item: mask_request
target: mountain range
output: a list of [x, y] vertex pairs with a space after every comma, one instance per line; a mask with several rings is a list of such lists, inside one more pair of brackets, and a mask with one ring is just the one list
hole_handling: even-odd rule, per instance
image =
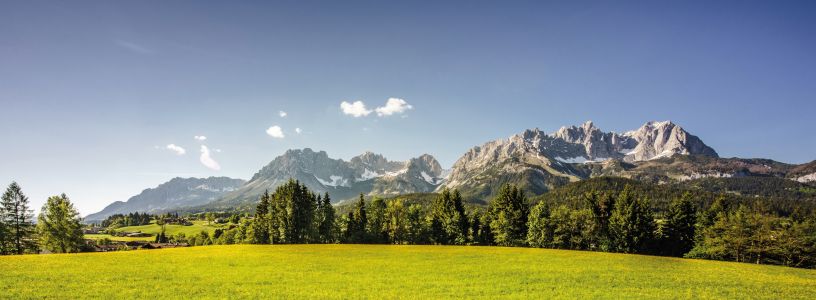
[[505, 139], [494, 140], [469, 149], [453, 165], [451, 169], [445, 170], [432, 155], [426, 154], [404, 161], [391, 161], [379, 154], [366, 152], [349, 160], [330, 158], [326, 151], [314, 151], [310, 148], [289, 150], [263, 167], [247, 181], [222, 177], [174, 179], [155, 188], [146, 190], [125, 202], [115, 202], [98, 213], [87, 216], [85, 220], [100, 220], [114, 213], [171, 211], [177, 209], [198, 210], [216, 210], [252, 207], [262, 193], [292, 179], [296, 179], [318, 193], [328, 192], [335, 202], [353, 198], [360, 194], [389, 196], [402, 194], [434, 192], [446, 188], [458, 188], [466, 198], [486, 200], [504, 183], [518, 184], [530, 193], [538, 195], [568, 183], [601, 176], [619, 176], [654, 183], [683, 181], [708, 177], [743, 177], [747, 176], [785, 178], [803, 183], [816, 182], [816, 161], [800, 165], [787, 164], [767, 159], [722, 158], [699, 138], [670, 121], [648, 122], [639, 128], [625, 133], [604, 132], [589, 121], [579, 126], [562, 127], [553, 133], [545, 133], [538, 129], [529, 129]]

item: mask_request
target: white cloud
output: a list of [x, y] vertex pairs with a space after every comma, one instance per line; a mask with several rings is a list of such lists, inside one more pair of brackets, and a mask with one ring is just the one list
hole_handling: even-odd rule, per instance
[[139, 44], [133, 42], [122, 40], [115, 40], [114, 43], [118, 46], [133, 52], [140, 54], [154, 54], [155, 52], [154, 50]]
[[281, 110], [281, 111], [278, 112], [278, 115], [283, 118], [287, 116], [288, 115], [287, 112]]
[[207, 139], [207, 137], [205, 136], [201, 136], [197, 135], [193, 137], [195, 138], [194, 139], [199, 141], [203, 141]]
[[352, 103], [347, 102], [343, 100], [340, 105], [341, 109], [344, 114], [353, 116], [354, 117], [360, 117], [369, 115], [373, 111], [367, 109], [362, 101], [356, 101]]
[[401, 114], [408, 110], [413, 109], [413, 106], [407, 103], [405, 100], [397, 98], [389, 98], [387, 101], [385, 106], [381, 107], [377, 107], [376, 110], [378, 116], [389, 116], [395, 114]]
[[283, 139], [285, 136], [281, 127], [276, 125], [269, 127], [266, 131], [267, 134], [272, 137], [275, 138]]
[[296, 134], [300, 134], [302, 133], [302, 129], [300, 128], [295, 128], [295, 130]]
[[210, 169], [215, 170], [217, 171], [221, 169], [220, 164], [211, 157], [209, 149], [204, 145], [201, 145], [201, 149], [200, 162], [205, 166]]
[[187, 151], [183, 148], [174, 144], [168, 144], [165, 148], [174, 152], [178, 155], [184, 155], [186, 152]]

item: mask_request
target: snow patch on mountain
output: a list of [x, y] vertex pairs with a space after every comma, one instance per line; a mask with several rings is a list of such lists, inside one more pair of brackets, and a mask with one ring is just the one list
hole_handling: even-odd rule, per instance
[[341, 186], [346, 187], [350, 186], [347, 179], [346, 179], [342, 176], [335, 175], [331, 175], [330, 178], [331, 181], [327, 181], [318, 177], [319, 176], [314, 176], [322, 185], [327, 186], [335, 187], [339, 187]]
[[579, 156], [576, 157], [566, 158], [559, 157], [555, 157], [555, 160], [565, 163], [584, 163], [588, 161], [585, 157]]
[[796, 178], [796, 181], [804, 183], [816, 181], [816, 172], [809, 174]]
[[355, 179], [356, 182], [364, 181], [376, 178], [381, 176], [383, 175], [372, 171], [367, 168], [365, 168], [363, 173], [362, 173], [360, 177]]

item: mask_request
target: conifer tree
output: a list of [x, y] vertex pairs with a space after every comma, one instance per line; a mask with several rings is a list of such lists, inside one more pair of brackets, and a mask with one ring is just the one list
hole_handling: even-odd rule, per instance
[[692, 201], [690, 193], [686, 192], [681, 198], [672, 201], [666, 214], [666, 223], [664, 233], [664, 245], [666, 249], [665, 253], [672, 256], [681, 256], [691, 250], [694, 246], [695, 232], [695, 227], [697, 219], [695, 205]]
[[491, 221], [490, 225], [495, 243], [501, 246], [522, 246], [526, 243], [527, 233], [528, 206], [526, 198], [521, 190], [514, 185], [505, 184], [490, 204], [489, 211]]
[[20, 187], [16, 182], [12, 182], [4, 193], [0, 205], [2, 205], [2, 214], [0, 214], [0, 228], [0, 235], [5, 235], [4, 239], [0, 241], [5, 246], [0, 246], [0, 248], [5, 248], [7, 252], [17, 254], [22, 254], [28, 251], [34, 251], [37, 247], [35, 239], [34, 241], [35, 227], [32, 220], [34, 216], [28, 206], [28, 198], [23, 193]]
[[270, 205], [269, 201], [270, 197], [267, 190], [260, 196], [260, 200], [256, 207], [255, 216], [252, 223], [252, 227], [254, 236], [254, 243], [261, 244], [270, 244], [270, 218], [269, 209]]
[[349, 243], [364, 243], [368, 242], [368, 236], [366, 229], [368, 226], [368, 221], [364, 196], [361, 192], [358, 202], [355, 205], [352, 212], [349, 212], [349, 217], [347, 233]]
[[331, 203], [331, 199], [327, 191], [322, 199], [322, 204], [320, 205], [321, 217], [318, 232], [319, 230], [320, 242], [325, 243], [334, 243], [335, 221], [335, 210]]
[[615, 208], [610, 218], [610, 231], [613, 237], [615, 249], [620, 252], [629, 253], [640, 253], [645, 252], [647, 247], [653, 240], [655, 228], [654, 220], [650, 205], [646, 199], [634, 194], [631, 187], [627, 185], [617, 198]]

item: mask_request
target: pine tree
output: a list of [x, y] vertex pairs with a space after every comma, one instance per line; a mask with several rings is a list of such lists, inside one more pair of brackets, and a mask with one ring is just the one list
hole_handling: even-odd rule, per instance
[[270, 218], [269, 209], [270, 205], [269, 201], [270, 197], [267, 190], [260, 196], [260, 200], [256, 207], [255, 217], [253, 219], [252, 224], [254, 243], [261, 244], [270, 244]]
[[35, 251], [37, 247], [36, 242], [34, 239], [35, 227], [32, 221], [33, 215], [28, 206], [28, 199], [23, 193], [20, 187], [16, 182], [12, 182], [2, 196], [2, 213], [0, 216], [1, 222], [5, 228], [0, 230], [5, 233], [5, 241], [1, 240], [0, 243], [7, 245], [4, 247], [0, 246], [0, 248], [5, 248], [9, 253], [22, 254], [28, 251]]
[[66, 195], [62, 195], [49, 197], [46, 203], [43, 207], [39, 216], [37, 227], [41, 243], [44, 248], [52, 252], [66, 253], [80, 251], [83, 244], [83, 237], [81, 227], [79, 214], [74, 207]]
[[526, 243], [527, 234], [528, 204], [522, 190], [513, 185], [505, 184], [490, 204], [489, 211], [491, 221], [490, 225], [496, 245], [504, 246], [522, 246]]
[[354, 205], [353, 211], [349, 212], [349, 216], [347, 232], [347, 240], [351, 243], [364, 243], [368, 242], [368, 236], [366, 229], [368, 226], [368, 221], [364, 196], [361, 192], [358, 202]]
[[610, 218], [610, 231], [613, 237], [615, 249], [620, 252], [629, 253], [641, 253], [646, 251], [648, 246], [653, 240], [655, 228], [654, 220], [650, 205], [646, 199], [634, 194], [631, 187], [627, 185], [617, 198], [615, 208]]
[[322, 203], [320, 207], [321, 214], [321, 218], [319, 226], [319, 230], [320, 242], [325, 243], [334, 243], [335, 221], [335, 210], [331, 203], [331, 199], [327, 191], [322, 199]]
[[691, 250], [694, 246], [695, 232], [695, 227], [697, 219], [695, 204], [692, 202], [690, 193], [686, 192], [681, 198], [672, 201], [666, 214], [666, 223], [664, 233], [664, 244], [666, 248], [666, 254], [673, 256], [681, 256]]

